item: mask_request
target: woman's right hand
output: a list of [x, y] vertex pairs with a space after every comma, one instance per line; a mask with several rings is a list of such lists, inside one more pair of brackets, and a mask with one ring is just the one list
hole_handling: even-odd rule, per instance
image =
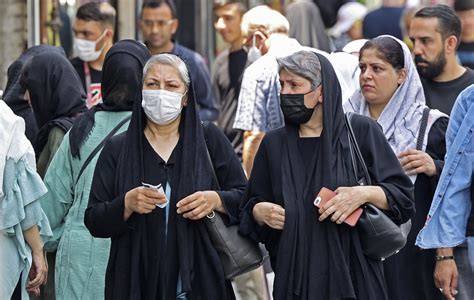
[[257, 223], [261, 226], [265, 224], [274, 229], [282, 230], [284, 226], [285, 218], [285, 211], [283, 207], [277, 204], [269, 202], [259, 202], [254, 206], [253, 211], [253, 216]]
[[132, 213], [145, 214], [151, 213], [155, 209], [157, 204], [163, 204], [167, 202], [165, 194], [146, 187], [138, 187], [128, 191], [125, 195], [125, 201], [124, 220], [128, 220], [128, 219]]

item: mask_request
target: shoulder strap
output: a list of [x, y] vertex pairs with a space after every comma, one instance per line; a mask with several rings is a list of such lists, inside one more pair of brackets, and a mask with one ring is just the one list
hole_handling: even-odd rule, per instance
[[[371, 179], [366, 165], [357, 142], [352, 126], [351, 121], [353, 113], [349, 112], [345, 114], [346, 125], [348, 132], [349, 146], [353, 168], [354, 174], [357, 181], [360, 185], [371, 185]], [[359, 176], [359, 169], [362, 168], [363, 176]]]
[[430, 109], [429, 107], [425, 107], [423, 111], [418, 137], [417, 139], [416, 150], [420, 150], [422, 149], [424, 137], [427, 127], [428, 120]]
[[82, 166], [75, 183], [77, 185], [78, 182], [86, 168], [92, 160], [103, 147], [106, 141], [111, 137], [127, 122], [131, 119], [131, 115], [126, 117], [115, 126], [109, 133], [96, 147], [90, 154], [85, 161]]
[[220, 191], [220, 185], [215, 171], [212, 159], [210, 155], [209, 150], [207, 144], [208, 143], [207, 138], [207, 127], [210, 125], [206, 122], [201, 122], [201, 124], [203, 128], [204, 138], [205, 138], [206, 150], [207, 157], [210, 164], [212, 170], [212, 174], [213, 180], [217, 185], [217, 186]]

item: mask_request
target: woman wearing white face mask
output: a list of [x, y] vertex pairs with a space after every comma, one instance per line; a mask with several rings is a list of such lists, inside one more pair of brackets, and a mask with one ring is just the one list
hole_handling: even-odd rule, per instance
[[[222, 213], [230, 224], [238, 222], [239, 202], [246, 184], [244, 173], [230, 143], [220, 130], [212, 124], [202, 125], [197, 114], [193, 87], [186, 64], [177, 56], [170, 54], [160, 54], [151, 58], [144, 67], [143, 100], [135, 106], [129, 128], [126, 133], [111, 138], [100, 155], [95, 172], [84, 222], [93, 236], [112, 238], [112, 243], [106, 278], [105, 298], [113, 299], [235, 299], [230, 282], [225, 280], [220, 260], [212, 244], [202, 219], [213, 210]], [[220, 191], [213, 181], [213, 167], [219, 181]], [[213, 163], [209, 161], [207, 150]]]

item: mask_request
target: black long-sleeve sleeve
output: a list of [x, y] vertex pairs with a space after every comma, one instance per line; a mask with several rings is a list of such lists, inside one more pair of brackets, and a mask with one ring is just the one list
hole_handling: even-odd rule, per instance
[[265, 224], [260, 226], [255, 220], [253, 216], [253, 209], [256, 204], [260, 202], [271, 202], [283, 206], [283, 198], [281, 188], [282, 184], [281, 173], [281, 168], [282, 158], [281, 154], [283, 142], [281, 133], [284, 128], [282, 128], [267, 134], [260, 145], [255, 158], [250, 178], [244, 195], [241, 203], [240, 224], [239, 231], [243, 234], [247, 235], [256, 241], [264, 243], [271, 254], [276, 252], [281, 230], [273, 229]]
[[428, 136], [428, 141], [426, 151], [430, 156], [433, 160], [436, 167], [436, 175], [432, 177], [432, 183], [435, 190], [444, 165], [444, 157], [446, 153], [446, 145], [445, 134], [448, 126], [449, 118], [443, 117], [435, 121], [430, 130]]
[[89, 230], [92, 236], [106, 238], [117, 236], [122, 234], [127, 231], [128, 227], [126, 222], [123, 218], [124, 212], [124, 195], [115, 196], [115, 177], [117, 162], [121, 147], [121, 138], [125, 137], [123, 134], [110, 139], [105, 145], [98, 159], [93, 178], [88, 206], [85, 212], [84, 223]]

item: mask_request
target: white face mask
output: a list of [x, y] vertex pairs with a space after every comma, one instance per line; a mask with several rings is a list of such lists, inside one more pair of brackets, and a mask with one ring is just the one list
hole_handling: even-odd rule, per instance
[[169, 124], [178, 118], [181, 112], [182, 108], [181, 101], [184, 94], [182, 94], [165, 90], [142, 90], [142, 98], [143, 96], [142, 105], [145, 113], [151, 121], [159, 125], [165, 125]]
[[247, 53], [247, 57], [248, 61], [252, 63], [261, 57], [262, 55], [260, 48], [257, 48], [256, 45], [256, 38], [255, 33], [253, 36], [252, 47], [249, 48]]
[[74, 50], [77, 56], [82, 60], [86, 62], [94, 61], [98, 59], [105, 46], [105, 42], [104, 44], [100, 50], [96, 51], [96, 46], [99, 41], [105, 36], [106, 32], [105, 30], [104, 33], [95, 41], [91, 41], [83, 39], [74, 38]]

